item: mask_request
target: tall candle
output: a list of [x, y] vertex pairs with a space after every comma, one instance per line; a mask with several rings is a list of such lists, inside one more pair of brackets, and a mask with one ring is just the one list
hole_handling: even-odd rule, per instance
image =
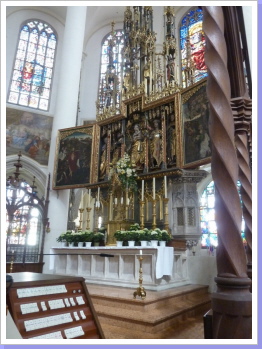
[[88, 190], [89, 198], [88, 203], [88, 207], [91, 207], [91, 189]]
[[141, 198], [143, 202], [144, 200], [144, 180], [142, 180], [142, 198]]
[[100, 187], [98, 187], [98, 192], [97, 197], [98, 203], [100, 200]]
[[153, 200], [155, 200], [155, 177], [153, 177]]
[[140, 248], [140, 255], [142, 255], [142, 250]]
[[167, 197], [167, 179], [165, 175], [164, 177], [164, 195], [166, 199]]
[[80, 208], [83, 208], [84, 204], [83, 206], [83, 189], [81, 192], [81, 197]]

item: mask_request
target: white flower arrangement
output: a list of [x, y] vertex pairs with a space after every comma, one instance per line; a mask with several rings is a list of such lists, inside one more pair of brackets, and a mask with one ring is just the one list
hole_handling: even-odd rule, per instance
[[[135, 169], [132, 165], [130, 157], [126, 152], [123, 157], [119, 160], [118, 160], [116, 164], [115, 171], [117, 174], [122, 184], [123, 188], [127, 187], [133, 189], [133, 190], [137, 190], [137, 185], [136, 180], [137, 174]], [[112, 177], [114, 170], [115, 169], [110, 169], [110, 177]]]

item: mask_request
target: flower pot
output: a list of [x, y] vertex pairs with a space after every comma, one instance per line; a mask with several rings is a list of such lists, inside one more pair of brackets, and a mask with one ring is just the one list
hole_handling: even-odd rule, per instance
[[116, 246], [118, 247], [122, 247], [123, 245], [123, 241], [116, 241]]
[[67, 247], [67, 242], [66, 241], [62, 241], [61, 244], [62, 247]]
[[142, 240], [141, 242], [140, 240], [140, 245], [144, 247], [147, 246], [147, 241]]
[[128, 241], [128, 246], [131, 247], [135, 246], [135, 241]]
[[151, 240], [151, 247], [157, 247], [158, 245], [158, 240]]
[[69, 245], [69, 247], [74, 247], [74, 242], [70, 242]]
[[89, 242], [85, 242], [85, 247], [91, 247], [92, 243], [91, 241]]
[[159, 241], [159, 245], [163, 247], [167, 246], [166, 245], [166, 241]]
[[94, 246], [96, 247], [100, 246], [100, 242], [94, 242]]
[[78, 247], [83, 247], [84, 246], [84, 242], [78, 242]]

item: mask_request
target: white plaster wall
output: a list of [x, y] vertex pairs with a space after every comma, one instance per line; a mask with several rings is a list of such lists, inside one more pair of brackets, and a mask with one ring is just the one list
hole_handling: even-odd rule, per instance
[[209, 292], [214, 292], [216, 289], [216, 284], [214, 279], [217, 275], [216, 259], [215, 255], [210, 255], [208, 250], [202, 250], [198, 249], [196, 252], [195, 256], [193, 256], [191, 251], [188, 251], [187, 261], [188, 263], [188, 276], [190, 283], [195, 284], [209, 285]]

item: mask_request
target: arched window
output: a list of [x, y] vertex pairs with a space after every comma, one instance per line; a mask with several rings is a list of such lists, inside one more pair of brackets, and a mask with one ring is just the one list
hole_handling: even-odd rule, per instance
[[[218, 244], [217, 233], [217, 228], [215, 220], [215, 188], [214, 183], [212, 180], [207, 186], [203, 192], [200, 203], [200, 217], [202, 236], [202, 247], [209, 247], [214, 246], [215, 248]], [[244, 233], [245, 227], [245, 223], [242, 217], [242, 225], [241, 232], [243, 243], [246, 243]], [[238, 181], [237, 185], [239, 192], [241, 186], [240, 182]], [[240, 199], [241, 201], [241, 196]]]
[[202, 25], [203, 15], [202, 9], [197, 8], [189, 11], [183, 18], [181, 22], [180, 29], [180, 42], [181, 58], [182, 78], [183, 88], [187, 87], [199, 81], [207, 76], [207, 69], [205, 63], [204, 56], [205, 44], [206, 46], [204, 33], [202, 29]]
[[34, 187], [31, 187], [26, 181], [21, 181], [19, 186], [12, 184], [8, 179], [6, 190], [6, 220], [7, 228], [6, 232], [7, 246], [7, 252], [8, 256], [7, 261], [11, 260], [10, 254], [13, 254], [13, 261], [26, 263], [29, 262], [38, 262], [40, 250], [43, 227], [43, 211], [44, 207], [43, 204], [34, 191]]
[[14, 104], [33, 108], [45, 111], [49, 109], [49, 104], [53, 71], [56, 47], [57, 43], [57, 38], [51, 26], [39, 20], [32, 20], [27, 22], [21, 27], [19, 39], [10, 87], [9, 89], [8, 102]]
[[[114, 31], [112, 30], [105, 38], [102, 43], [101, 58], [100, 78], [99, 83], [99, 90], [98, 95], [99, 105], [100, 109], [104, 107], [108, 107], [114, 105], [118, 110], [120, 105], [120, 97], [122, 82], [122, 51], [124, 44], [124, 34], [123, 30], [118, 30]], [[108, 99], [108, 95], [114, 98]]]

